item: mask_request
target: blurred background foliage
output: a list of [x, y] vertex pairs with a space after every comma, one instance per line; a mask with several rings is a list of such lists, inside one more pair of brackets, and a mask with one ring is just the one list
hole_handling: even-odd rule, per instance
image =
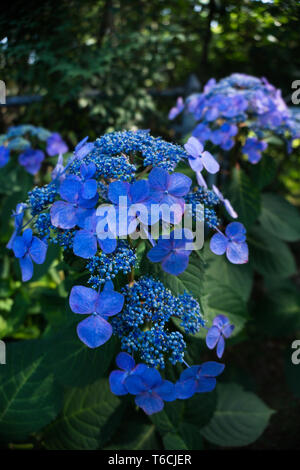
[[132, 125], [151, 128], [154, 133], [166, 128], [166, 112], [173, 103], [176, 92], [170, 97], [170, 90], [183, 87], [191, 73], [195, 74], [202, 84], [211, 77], [220, 78], [237, 71], [267, 77], [270, 82], [283, 90], [283, 96], [288, 98], [291, 91], [291, 81], [299, 77], [300, 71], [299, 39], [300, 4], [292, 0], [259, 1], [253, 0], [151, 0], [84, 0], [54, 0], [42, 2], [31, 0], [25, 3], [17, 0], [6, 6], [0, 18], [1, 44], [1, 76], [7, 84], [8, 96], [33, 95], [42, 97], [42, 101], [23, 107], [11, 107], [11, 112], [2, 117], [1, 125], [5, 127], [12, 122], [29, 122], [64, 132], [73, 130], [78, 136], [90, 134], [91, 139], [110, 129], [132, 128]]

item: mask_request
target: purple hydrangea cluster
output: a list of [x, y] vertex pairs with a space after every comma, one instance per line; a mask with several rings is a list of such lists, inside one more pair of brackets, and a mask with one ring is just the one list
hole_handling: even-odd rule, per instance
[[[52, 173], [52, 182], [29, 191], [27, 203], [18, 205], [13, 215], [15, 228], [8, 246], [19, 261], [23, 281], [31, 281], [35, 264], [42, 264], [46, 257], [48, 244], [53, 243], [62, 247], [67, 258], [79, 258], [82, 262], [82, 271], [88, 276], [87, 285], [74, 285], [70, 293], [69, 302], [71, 310], [83, 318], [77, 325], [78, 338], [89, 348], [97, 348], [109, 341], [112, 335], [119, 336], [122, 351], [116, 361], [121, 370], [112, 372], [110, 379], [111, 391], [119, 395], [133, 394], [137, 405], [149, 414], [160, 411], [166, 401], [188, 398], [194, 394], [212, 390], [216, 384], [216, 377], [222, 372], [224, 365], [212, 362], [185, 368], [176, 384], [163, 379], [157, 369], [165, 369], [166, 363], [184, 365], [187, 346], [185, 335], [193, 335], [206, 326], [198, 301], [187, 291], [176, 297], [159, 279], [166, 275], [179, 276], [187, 269], [195, 248], [193, 227], [187, 228], [181, 225], [188, 210], [194, 225], [202, 217], [207, 226], [216, 231], [211, 240], [211, 250], [218, 255], [225, 254], [230, 262], [237, 264], [247, 262], [248, 250], [244, 226], [237, 222], [232, 222], [221, 232], [221, 220], [216, 211], [222, 204], [232, 218], [238, 217], [230, 203], [215, 186], [211, 191], [203, 185], [193, 186], [203, 170], [212, 173], [219, 171], [219, 164], [193, 136], [183, 148], [151, 136], [148, 131], [127, 131], [108, 134], [91, 143], [86, 136], [78, 144], [65, 164], [61, 157], [65, 145], [57, 134], [51, 136], [47, 143], [50, 154], [58, 153], [57, 163]], [[233, 328], [225, 317], [215, 320], [207, 335], [207, 344], [210, 349], [217, 347], [217, 356], [221, 358], [225, 345], [225, 338], [229, 338]], [[178, 162], [189, 164], [195, 173], [193, 179], [175, 168]], [[137, 365], [130, 354], [137, 356], [142, 363]], [[148, 266], [146, 275], [142, 272], [144, 265]]]
[[[208, 141], [225, 151], [231, 150], [239, 141], [242, 145], [242, 151], [252, 165], [258, 163], [267, 147], [266, 138], [274, 133], [286, 141], [289, 150], [293, 140], [300, 137], [299, 126], [281, 95], [281, 91], [269, 83], [266, 78], [259, 78], [243, 74], [236, 73], [218, 81], [212, 79], [205, 85], [202, 93], [194, 94], [187, 98], [185, 102], [179, 98], [175, 107], [172, 108], [169, 114], [169, 119], [173, 119], [185, 109], [194, 116], [197, 124], [192, 133], [194, 138], [192, 155], [194, 159], [190, 162], [199, 170], [202, 166], [214, 164], [211, 159], [202, 154], [202, 160], [199, 160], [196, 156], [203, 144]], [[197, 149], [196, 140], [200, 142]]]
[[[59, 133], [52, 133], [46, 129], [30, 125], [18, 125], [9, 128], [7, 133], [0, 136], [0, 168], [4, 167], [10, 160], [11, 153], [18, 153], [18, 162], [30, 175], [36, 175], [40, 170], [45, 157], [45, 152], [51, 157], [58, 155], [62, 155], [68, 152], [68, 147], [61, 137]], [[40, 148], [35, 148], [37, 146]]]

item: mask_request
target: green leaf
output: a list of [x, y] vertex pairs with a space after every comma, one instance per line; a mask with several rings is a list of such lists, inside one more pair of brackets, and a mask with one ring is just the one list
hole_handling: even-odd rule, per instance
[[207, 266], [205, 270], [205, 280], [210, 283], [215, 282], [224, 286], [227, 286], [236, 293], [246, 302], [249, 298], [251, 292], [253, 281], [253, 270], [250, 264], [248, 263], [240, 265], [236, 265], [229, 262], [225, 256], [220, 256], [216, 255], [210, 251], [208, 244], [205, 244], [205, 259], [207, 263]]
[[188, 450], [188, 448], [186, 444], [179, 434], [169, 432], [171, 433], [168, 433], [163, 436], [163, 440], [164, 448], [167, 450]]
[[234, 168], [232, 174], [232, 181], [229, 190], [229, 198], [233, 206], [237, 212], [239, 216], [239, 221], [241, 222], [248, 228], [253, 224], [258, 217], [260, 212], [260, 194], [258, 188], [254, 186], [249, 177], [245, 174], [243, 170], [239, 168]]
[[292, 252], [286, 244], [277, 238], [265, 232], [263, 228], [259, 226], [256, 226], [251, 229], [251, 232], [248, 237], [249, 247], [249, 258], [254, 268], [263, 276], [270, 279], [274, 279], [287, 278], [293, 275], [297, 269]]
[[0, 434], [4, 440], [23, 440], [31, 433], [38, 431], [54, 419], [60, 410], [62, 403], [62, 393], [60, 388], [54, 381], [53, 374], [50, 373], [47, 363], [47, 353], [43, 348], [43, 343], [38, 340], [34, 341], [23, 341], [19, 343], [12, 343], [7, 346], [6, 365], [0, 367]]
[[105, 448], [105, 450], [150, 450], [159, 449], [159, 446], [157, 442], [155, 430], [155, 425], [147, 424], [136, 422], [130, 418], [130, 421], [125, 423], [118, 431], [118, 437], [114, 438], [114, 442]]
[[246, 391], [240, 386], [236, 384], [218, 384], [217, 389], [218, 400], [216, 410], [209, 424], [202, 429], [203, 436], [211, 443], [226, 447], [230, 447], [245, 446], [252, 443], [259, 438], [267, 426], [270, 418], [274, 411], [265, 405], [260, 398], [251, 392]]
[[170, 403], [166, 403], [164, 409], [160, 412], [149, 416], [150, 420], [154, 423], [159, 432], [163, 435], [169, 432], [173, 432], [173, 431], [178, 429], [178, 424], [182, 419], [184, 411], [184, 402], [180, 401]]
[[63, 409], [56, 421], [49, 425], [45, 431], [43, 440], [46, 448], [52, 450], [94, 450], [103, 446], [110, 438], [122, 419], [123, 406], [118, 398], [110, 392], [107, 379], [102, 379], [82, 389], [72, 388], [66, 392]]
[[98, 378], [104, 375], [108, 368], [115, 354], [117, 338], [113, 337], [106, 343], [99, 348], [91, 349], [81, 342], [76, 333], [76, 325], [72, 324], [63, 329], [59, 334], [47, 339], [48, 357], [48, 361], [49, 369], [54, 372], [55, 379], [64, 385], [73, 386], [82, 386], [93, 382]]
[[265, 231], [278, 238], [285, 241], [296, 241], [300, 239], [300, 217], [299, 210], [279, 195], [267, 193], [262, 196], [262, 209], [259, 221], [262, 227]]

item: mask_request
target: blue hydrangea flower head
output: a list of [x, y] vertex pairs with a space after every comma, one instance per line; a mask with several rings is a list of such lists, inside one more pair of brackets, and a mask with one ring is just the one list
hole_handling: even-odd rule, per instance
[[82, 342], [92, 349], [100, 346], [109, 340], [112, 334], [112, 328], [107, 319], [111, 316], [115, 315], [122, 310], [124, 302], [124, 296], [118, 292], [114, 291], [114, 287], [112, 281], [107, 281], [105, 284], [101, 293], [84, 286], [74, 286], [71, 291], [69, 302], [71, 310], [75, 313], [79, 314], [90, 315], [77, 325], [77, 333]]
[[32, 229], [28, 228], [23, 232], [22, 236], [16, 235], [12, 243], [12, 248], [17, 259], [18, 258], [22, 274], [22, 279], [24, 282], [30, 280], [33, 275], [33, 262], [37, 264], [42, 264], [45, 260], [46, 255], [47, 251], [47, 244], [38, 238], [33, 236]]
[[220, 232], [214, 234], [210, 241], [210, 247], [211, 251], [217, 255], [223, 255], [225, 252], [229, 261], [234, 264], [243, 264], [248, 262], [248, 246], [246, 242], [246, 230], [242, 223], [236, 222], [232, 222], [226, 227], [225, 231], [225, 235]]
[[197, 365], [189, 367], [182, 372], [179, 380], [175, 385], [176, 397], [180, 399], [187, 399], [191, 397], [196, 393], [203, 393], [212, 391], [216, 386], [216, 377], [222, 373], [226, 365], [212, 361], [209, 362], [206, 362], [201, 365]]
[[206, 343], [209, 349], [214, 349], [217, 345], [217, 354], [218, 358], [221, 358], [224, 352], [225, 346], [225, 339], [230, 337], [235, 327], [232, 325], [227, 317], [223, 315], [219, 315], [214, 318], [212, 327], [208, 331], [206, 337]]
[[66, 143], [64, 141], [59, 133], [53, 133], [48, 137], [47, 141], [47, 145], [46, 150], [49, 156], [52, 157], [60, 154], [62, 155], [67, 152], [68, 152], [68, 147]]

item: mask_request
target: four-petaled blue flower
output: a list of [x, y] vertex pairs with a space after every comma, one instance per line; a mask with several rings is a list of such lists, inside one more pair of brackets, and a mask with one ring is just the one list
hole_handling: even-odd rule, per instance
[[162, 410], [164, 406], [164, 401], [174, 401], [176, 398], [175, 387], [173, 383], [167, 380], [163, 380], [159, 372], [154, 368], [145, 367], [142, 370], [128, 376], [125, 381], [125, 385], [129, 393], [135, 395], [135, 403], [142, 408], [145, 413], [149, 415], [156, 413]]
[[33, 275], [33, 262], [37, 264], [42, 264], [45, 260], [46, 255], [47, 251], [47, 244], [38, 238], [33, 236], [32, 229], [28, 228], [23, 232], [22, 236], [16, 235], [12, 243], [12, 248], [17, 259], [18, 258], [22, 274], [22, 279], [24, 282], [30, 280]]
[[225, 315], [219, 315], [214, 318], [212, 327], [208, 331], [206, 338], [206, 344], [209, 349], [214, 349], [217, 345], [217, 354], [218, 358], [221, 358], [224, 352], [225, 346], [225, 338], [229, 338], [234, 330], [235, 326], [231, 324], [229, 320]]
[[125, 385], [125, 381], [131, 374], [140, 373], [148, 367], [143, 364], [136, 364], [133, 358], [128, 353], [122, 352], [117, 355], [116, 360], [116, 365], [122, 370], [115, 370], [111, 372], [109, 378], [110, 388], [113, 394], [121, 396], [129, 393]]
[[64, 141], [59, 133], [53, 133], [48, 137], [47, 141], [47, 145], [46, 150], [49, 156], [51, 157], [68, 152], [68, 147], [66, 143]]
[[40, 170], [43, 159], [44, 160], [45, 156], [43, 151], [39, 150], [35, 150], [31, 148], [29, 148], [19, 155], [19, 163], [25, 168], [27, 172], [33, 175], [35, 175]]
[[161, 262], [163, 270], [169, 274], [178, 275], [182, 273], [187, 268], [189, 261], [189, 257], [192, 251], [193, 233], [187, 229], [175, 229], [169, 234], [169, 239], [164, 239], [161, 235], [157, 243], [148, 253], [147, 256], [150, 261], [155, 262]]
[[59, 193], [63, 201], [56, 201], [51, 208], [50, 212], [51, 218], [51, 223], [56, 227], [64, 229], [69, 229], [73, 228], [77, 225], [82, 226], [86, 217], [92, 215], [93, 209], [98, 200], [97, 185], [97, 181], [91, 178], [96, 170], [95, 165], [91, 163], [90, 165], [82, 165], [80, 170], [82, 179], [75, 175], [69, 175], [63, 180], [60, 186]]
[[246, 242], [246, 230], [242, 223], [236, 222], [232, 222], [226, 227], [225, 232], [226, 235], [220, 232], [214, 234], [210, 241], [210, 247], [211, 251], [217, 255], [223, 255], [226, 251], [226, 255], [229, 261], [234, 264], [243, 264], [248, 262], [248, 246]]
[[0, 168], [4, 167], [8, 162], [9, 161], [10, 153], [10, 152], [8, 148], [4, 146], [0, 146]]
[[213, 390], [216, 385], [216, 381], [215, 377], [220, 375], [223, 371], [226, 365], [212, 361], [210, 361], [202, 364], [189, 367], [182, 372], [179, 380], [175, 385], [176, 397], [180, 399], [187, 399], [191, 397], [196, 393], [200, 393], [209, 392]]
[[79, 314], [90, 315], [77, 325], [77, 333], [82, 342], [91, 348], [97, 348], [109, 340], [112, 334], [112, 328], [107, 319], [111, 316], [115, 315], [122, 310], [124, 302], [124, 296], [118, 292], [114, 291], [114, 287], [112, 281], [107, 281], [105, 284], [101, 293], [84, 286], [74, 286], [71, 291], [69, 302], [71, 310], [75, 313]]
[[[110, 183], [108, 190], [108, 198], [115, 206], [113, 211], [108, 211], [107, 220], [110, 231], [119, 236], [124, 236], [133, 233], [136, 229], [140, 222], [148, 223], [148, 218], [146, 212], [148, 206], [145, 205], [149, 195], [149, 183], [145, 180], [140, 180], [131, 184], [126, 182], [116, 181]], [[100, 207], [96, 214], [99, 214]]]
[[191, 167], [196, 173], [201, 171], [205, 168], [209, 173], [214, 174], [218, 172], [220, 168], [219, 163], [215, 159], [208, 151], [204, 151], [203, 145], [199, 141], [198, 139], [192, 136], [188, 140], [184, 147], [188, 155], [188, 160]]
[[233, 218], [237, 218], [239, 216], [233, 208], [229, 200], [225, 198], [224, 197], [220, 190], [214, 185], [212, 185], [213, 190], [215, 194], [219, 197], [219, 200], [223, 203], [225, 208], [230, 216]]
[[[151, 170], [148, 179], [150, 189], [148, 201], [147, 202], [148, 208], [151, 213], [151, 220], [152, 224], [157, 222], [160, 218], [166, 222], [177, 224], [181, 219], [184, 212], [185, 203], [184, 202], [184, 197], [189, 191], [191, 186], [192, 180], [184, 174], [175, 172], [170, 175], [166, 170], [156, 167]], [[157, 207], [161, 207], [161, 211], [151, 211], [152, 203]]]

